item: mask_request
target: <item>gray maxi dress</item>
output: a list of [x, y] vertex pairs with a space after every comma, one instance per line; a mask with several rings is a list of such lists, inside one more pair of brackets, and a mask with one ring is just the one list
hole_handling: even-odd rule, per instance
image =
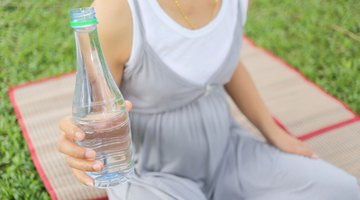
[[270, 145], [255, 139], [235, 122], [230, 112], [223, 86], [229, 81], [239, 61], [240, 50], [242, 39], [241, 10], [239, 5], [239, 20], [233, 34], [233, 43], [224, 62], [204, 86], [190, 82], [177, 74], [168, 67], [154, 51], [146, 40], [141, 11], [137, 0], [135, 0], [135, 8], [132, 14], [138, 16], [142, 40], [141, 55], [134, 68], [125, 68], [121, 89], [126, 99], [133, 101], [133, 109], [130, 114], [135, 160], [135, 168], [136, 174], [130, 183], [108, 189], [109, 199], [139, 200], [259, 200], [360, 200], [358, 184], [355, 178], [343, 171], [321, 160], [312, 160], [301, 156], [284, 153]]

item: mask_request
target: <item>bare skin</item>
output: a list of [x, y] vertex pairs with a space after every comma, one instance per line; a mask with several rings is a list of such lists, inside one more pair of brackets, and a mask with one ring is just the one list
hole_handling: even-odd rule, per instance
[[[268, 141], [271, 144], [283, 151], [289, 153], [302, 155], [307, 157], [316, 158], [316, 155], [299, 140], [289, 135], [277, 126], [272, 119], [270, 114], [257, 91], [251, 78], [243, 65], [240, 62], [230, 81], [225, 87], [228, 93], [232, 98], [238, 107], [244, 114], [262, 133]], [[100, 39], [104, 53], [111, 72], [116, 83], [120, 85], [125, 65], [129, 59], [132, 47], [132, 19], [130, 9], [126, 0], [95, 0], [92, 5], [96, 10], [97, 16], [99, 22], [98, 29]], [[96, 156], [93, 150], [79, 147], [75, 142], [83, 140], [85, 136], [83, 132], [72, 123], [71, 116], [67, 116], [60, 120], [59, 125], [61, 135], [58, 141], [57, 146], [58, 151], [64, 154], [67, 164], [71, 167], [75, 177], [83, 184], [91, 186], [94, 184], [92, 179], [84, 173], [86, 171], [101, 171], [103, 168], [103, 164], [95, 159]], [[196, 0], [192, 1], [183, 1], [179, 1], [190, 19], [200, 28], [206, 25], [212, 20], [213, 12], [216, 14], [221, 6], [214, 8], [213, 1]], [[187, 27], [187, 24], [179, 13], [173, 1], [162, 0], [158, 0], [160, 6], [164, 9], [166, 13], [182, 26]], [[130, 111], [132, 106], [130, 102], [126, 101], [128, 111]]]
[[225, 87], [228, 93], [234, 101], [237, 106], [242, 112], [260, 131], [269, 143], [283, 151], [288, 153], [297, 154], [316, 159], [317, 157], [310, 149], [305, 146], [303, 142], [292, 136], [288, 134], [276, 124], [272, 118], [270, 113], [266, 107], [259, 94], [249, 74], [242, 63], [239, 63], [229, 83], [226, 84]]

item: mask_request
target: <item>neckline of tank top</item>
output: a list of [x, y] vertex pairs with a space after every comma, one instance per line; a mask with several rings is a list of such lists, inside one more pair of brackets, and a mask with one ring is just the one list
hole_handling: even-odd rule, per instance
[[[209, 85], [217, 85], [213, 83], [211, 83], [213, 82], [215, 77], [219, 74], [222, 69], [222, 67], [217, 68], [215, 71], [208, 79], [205, 83], [201, 84], [190, 80], [186, 78], [181, 76], [168, 66], [166, 64], [159, 56], [148, 42], [149, 41], [145, 40], [143, 42], [142, 48], [147, 49], [147, 52], [151, 54], [151, 56], [157, 60], [160, 64], [155, 66], [161, 66], [167, 72], [165, 73], [170, 73], [174, 80], [177, 79], [178, 82], [185, 86], [189, 86], [198, 88], [202, 88]], [[232, 35], [232, 40], [231, 45], [227, 52], [226, 57], [222, 62], [220, 66], [222, 66], [226, 65], [225, 64], [229, 59], [230, 53], [233, 49], [236, 44], [241, 41], [242, 37], [241, 38], [242, 34], [238, 35], [236, 34], [238, 31], [240, 27], [240, 30], [242, 26], [238, 23], [236, 23], [236, 26]], [[124, 71], [124, 75], [128, 75], [134, 69], [132, 68], [125, 67]], [[240, 18], [236, 20], [241, 20], [241, 18]]]
[[185, 27], [181, 25], [177, 22], [164, 11], [157, 0], [149, 0], [147, 1], [155, 12], [156, 15], [166, 24], [171, 28], [178, 32], [179, 33], [187, 37], [198, 37], [203, 35], [209, 32], [214, 29], [215, 26], [223, 19], [225, 15], [226, 7], [228, 7], [229, 0], [222, 0], [221, 3], [220, 7], [216, 15], [209, 23], [202, 27], [194, 30]]

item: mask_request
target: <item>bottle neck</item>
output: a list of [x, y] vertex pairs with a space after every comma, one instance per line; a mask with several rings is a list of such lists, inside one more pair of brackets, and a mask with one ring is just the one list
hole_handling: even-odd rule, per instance
[[77, 69], [75, 90], [73, 98], [73, 116], [75, 121], [98, 120], [98, 117], [103, 118], [109, 113], [120, 112], [126, 111], [124, 100], [116, 84], [111, 75], [100, 45], [97, 29], [97, 20], [95, 14], [95, 10], [92, 8], [80, 8], [71, 10], [71, 19], [70, 24], [74, 29], [74, 33], [76, 42], [77, 60]]
[[[85, 67], [92, 81], [95, 77], [94, 76], [98, 69], [97, 68], [105, 69], [103, 68], [106, 67], [105, 59], [101, 48], [97, 30], [96, 25], [91, 25], [91, 26], [80, 28], [74, 28], [74, 32], [76, 44], [77, 56], [77, 65], [78, 69]], [[105, 73], [108, 70], [101, 70]]]
[[90, 98], [82, 98], [85, 100], [93, 102], [91, 103], [97, 102], [112, 101], [112, 100], [120, 98], [121, 95], [118, 91], [116, 83], [113, 80], [102, 51], [99, 39], [96, 25], [92, 25], [84, 27], [78, 28], [74, 28], [74, 33], [76, 42], [77, 58], [77, 80], [79, 85], [83, 84], [84, 85], [75, 89], [83, 90], [77, 93], [82, 95], [86, 93], [90, 95]]

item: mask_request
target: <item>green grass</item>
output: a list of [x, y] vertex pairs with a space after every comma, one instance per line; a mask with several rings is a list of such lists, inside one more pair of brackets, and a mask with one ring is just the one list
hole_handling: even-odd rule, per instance
[[[254, 0], [246, 28], [246, 33], [259, 45], [268, 49], [302, 72], [307, 77], [330, 93], [343, 101], [359, 114], [360, 112], [360, 10], [360, 1], [356, 0], [339, 1], [323, 0], [302, 1], [298, 0], [285, 1], [277, 0], [270, 1], [262, 0]], [[349, 33], [354, 35], [349, 37]]]
[[62, 1], [54, 0], [25, 0], [21, 1], [7, 0], [0, 0], [0, 99], [0, 109], [1, 113], [0, 124], [0, 199], [50, 199], [33, 165], [28, 151], [12, 108], [8, 99], [7, 91], [9, 87], [26, 82], [44, 78], [68, 72], [74, 70], [75, 52], [74, 40], [72, 30], [69, 25], [69, 19], [68, 10], [72, 7], [85, 6], [89, 5], [91, 1], [74, 1], [66, 0]]
[[[55, 0], [0, 0], [0, 142], [0, 199], [50, 199], [33, 165], [14, 113], [9, 101], [7, 92], [10, 87], [26, 82], [68, 72], [74, 70], [75, 50], [72, 31], [69, 25], [68, 11], [70, 7], [89, 6], [90, 0], [81, 0], [75, 1], [65, 0], [61, 1]], [[268, 49], [294, 66], [330, 93], [345, 102], [356, 112], [360, 114], [360, 43], [358, 39], [360, 35], [360, 14], [356, 9], [360, 7], [360, 1], [356, 0], [338, 1], [324, 0], [302, 1], [298, 0], [286, 1], [280, 1], [254, 0], [246, 27], [246, 33], [258, 44]]]

